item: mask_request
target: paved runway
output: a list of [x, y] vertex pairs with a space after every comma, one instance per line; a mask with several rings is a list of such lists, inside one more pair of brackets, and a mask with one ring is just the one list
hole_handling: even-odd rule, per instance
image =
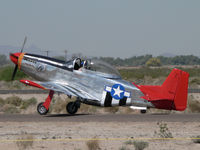
[[80, 114], [75, 115], [61, 114], [55, 114], [43, 116], [41, 116], [38, 114], [21, 115], [19, 114], [1, 114], [0, 117], [0, 122], [158, 122], [162, 121], [167, 122], [200, 122], [200, 113], [198, 114], [108, 114], [100, 115]]

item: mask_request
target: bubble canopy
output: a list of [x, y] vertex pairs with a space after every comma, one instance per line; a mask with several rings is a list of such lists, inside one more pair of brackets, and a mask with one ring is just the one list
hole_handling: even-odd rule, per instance
[[65, 66], [70, 69], [82, 71], [86, 73], [92, 74], [94, 75], [101, 76], [107, 78], [121, 79], [121, 75], [120, 74], [114, 67], [107, 63], [103, 61], [98, 59], [82, 60], [80, 58], [76, 58], [76, 59], [71, 60], [65, 63]]
[[84, 67], [85, 69], [96, 72], [96, 74], [104, 77], [111, 78], [121, 78], [120, 74], [114, 67], [107, 63], [100, 60], [92, 59], [94, 60], [87, 60], [87, 64]]

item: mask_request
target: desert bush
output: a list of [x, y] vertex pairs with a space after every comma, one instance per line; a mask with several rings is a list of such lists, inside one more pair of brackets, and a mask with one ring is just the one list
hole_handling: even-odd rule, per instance
[[148, 147], [149, 146], [148, 142], [140, 141], [134, 141], [133, 144], [135, 148], [135, 150], [142, 150]]
[[114, 113], [118, 112], [119, 108], [120, 107], [114, 106], [116, 107], [108, 107], [104, 108], [105, 112]]
[[88, 150], [100, 150], [99, 141], [95, 139], [93, 140], [91, 140], [87, 141], [86, 146], [87, 144]]
[[200, 144], [200, 135], [197, 136], [193, 139], [191, 140], [195, 143], [196, 143]]
[[79, 110], [81, 113], [96, 113], [98, 108], [95, 106], [93, 106], [85, 104], [81, 104], [81, 106]]
[[20, 113], [20, 111], [16, 108], [17, 107], [9, 104], [6, 104], [2, 107], [1, 111], [3, 111], [5, 113], [11, 114], [16, 113]]
[[129, 107], [124, 107], [124, 112], [122, 113], [129, 114], [136, 111], [138, 110], [134, 110]]
[[23, 100], [20, 108], [22, 109], [26, 109], [30, 106], [32, 105], [32, 106], [37, 104], [37, 102], [36, 98], [33, 97], [27, 100]]
[[161, 137], [162, 138], [173, 138], [172, 134], [167, 126], [167, 124], [165, 123], [159, 123], [158, 121], [157, 125], [159, 125], [159, 130], [158, 134], [155, 130], [155, 134]]
[[24, 150], [32, 147], [33, 145], [33, 135], [31, 134], [25, 133], [27, 132], [23, 132], [19, 135], [18, 142], [17, 140], [16, 144], [19, 150]]
[[131, 150], [125, 146], [123, 146], [118, 149], [120, 150]]
[[131, 140], [129, 140], [124, 143], [127, 145], [133, 145], [133, 141]]
[[22, 99], [19, 97], [15, 96], [11, 96], [11, 97], [6, 98], [5, 103], [14, 105], [15, 106], [20, 106], [22, 102]]
[[199, 86], [200, 82], [200, 78], [193, 78], [195, 79], [191, 79], [189, 83], [192, 84], [198, 84]]
[[4, 99], [0, 98], [0, 107], [4, 105], [5, 103]]
[[199, 113], [200, 111], [200, 102], [194, 100], [190, 100], [189, 102], [188, 100], [188, 106], [190, 111], [194, 113], [197, 112]]
[[149, 67], [150, 66], [161, 66], [161, 62], [159, 58], [158, 58], [152, 57], [154, 58], [151, 58], [144, 64]]
[[60, 97], [59, 97], [55, 99], [55, 102], [52, 107], [52, 111], [56, 113], [59, 113], [66, 110], [66, 106], [67, 102]]
[[134, 145], [135, 149], [136, 150], [142, 150], [148, 147], [149, 143], [148, 145], [148, 142], [140, 141], [136, 141], [128, 140], [130, 141], [126, 141], [125, 144], [128, 145]]

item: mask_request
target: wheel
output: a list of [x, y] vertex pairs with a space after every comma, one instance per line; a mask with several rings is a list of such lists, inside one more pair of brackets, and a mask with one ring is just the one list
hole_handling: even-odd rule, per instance
[[75, 114], [78, 110], [79, 107], [78, 106], [76, 103], [77, 102], [69, 102], [66, 107], [67, 112], [70, 114]]
[[148, 111], [146, 110], [141, 110], [140, 112], [143, 114], [144, 114]]
[[47, 114], [49, 110], [48, 110], [43, 106], [43, 102], [41, 103], [39, 103], [37, 107], [37, 110], [40, 115], [46, 115]]

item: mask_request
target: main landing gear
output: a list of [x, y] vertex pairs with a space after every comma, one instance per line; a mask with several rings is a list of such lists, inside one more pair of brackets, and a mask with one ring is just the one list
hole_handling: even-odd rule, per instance
[[43, 104], [43, 102], [38, 104], [37, 109], [38, 113], [41, 115], [46, 115], [48, 113], [50, 104], [54, 94], [54, 91], [50, 90], [49, 94], [45, 102]]
[[45, 103], [42, 102], [38, 104], [37, 109], [37, 110], [40, 115], [46, 115], [48, 113], [49, 109], [47, 109], [42, 105]]
[[70, 102], [66, 105], [66, 109], [69, 114], [75, 114], [78, 110], [80, 107], [80, 102], [78, 98], [75, 102]]
[[[48, 97], [47, 98], [43, 104], [43, 102], [38, 104], [37, 109], [38, 113], [41, 115], [46, 115], [48, 113], [50, 104], [54, 94], [54, 91], [51, 90], [49, 93]], [[81, 100], [80, 98], [76, 98], [78, 99], [74, 102], [70, 102], [66, 105], [66, 109], [69, 114], [75, 114], [78, 110], [80, 108]]]

